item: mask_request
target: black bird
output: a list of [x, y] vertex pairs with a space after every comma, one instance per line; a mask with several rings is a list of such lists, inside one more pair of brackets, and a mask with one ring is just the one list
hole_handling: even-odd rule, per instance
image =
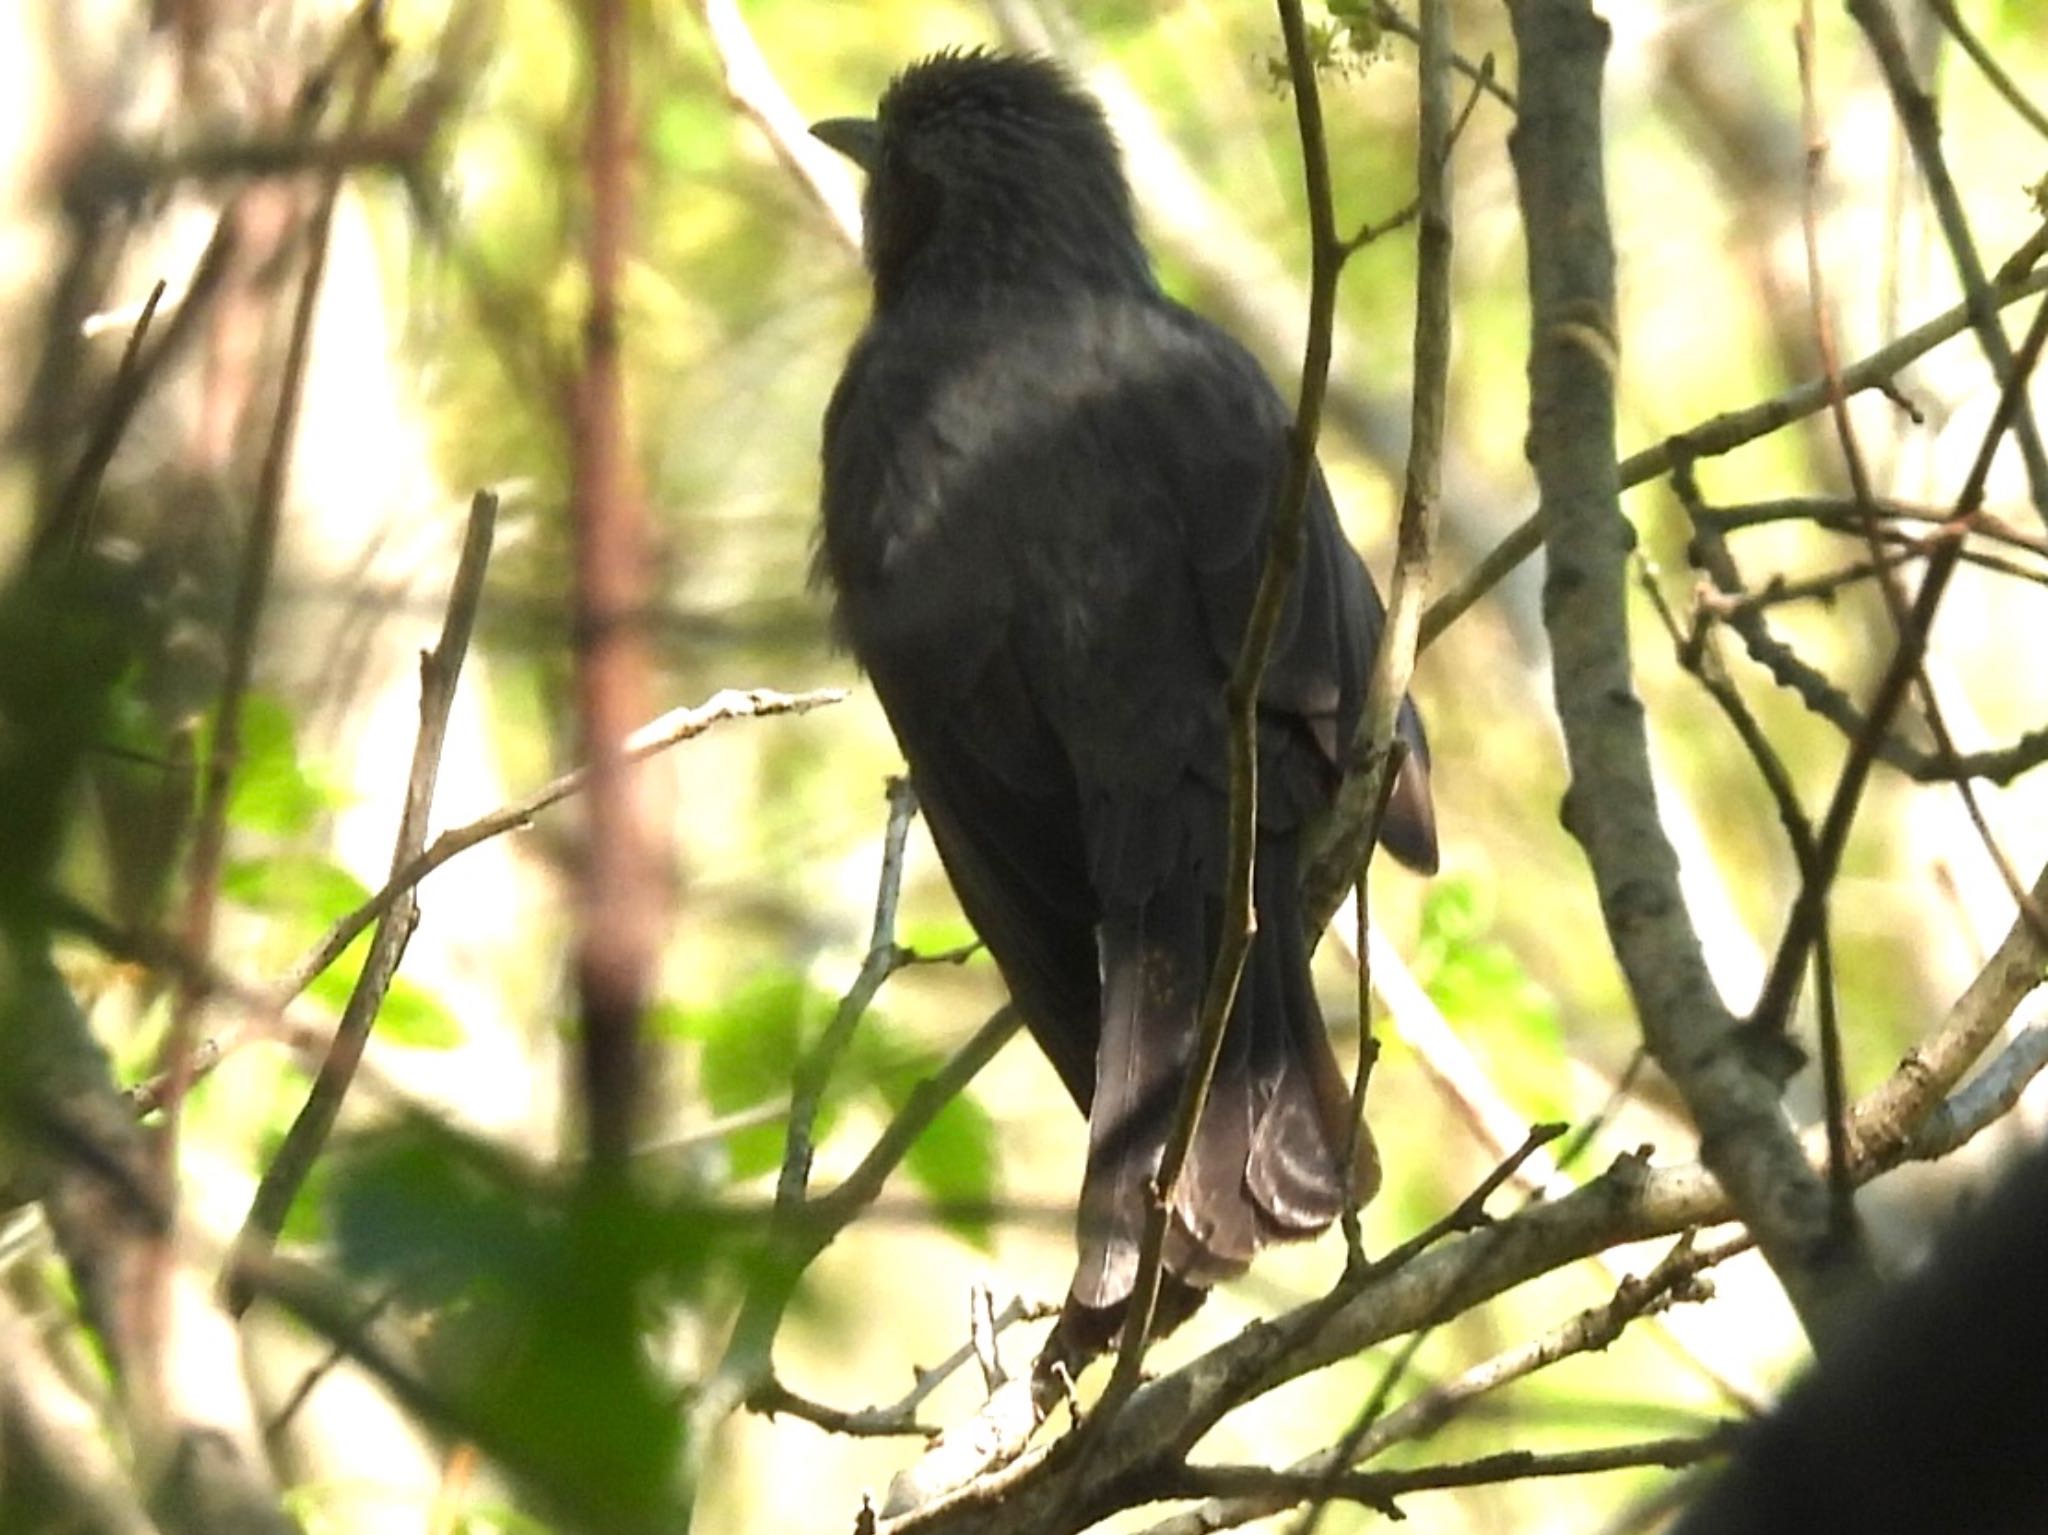
[[[870, 120], [832, 119], [811, 131], [866, 170], [865, 248], [875, 305], [825, 414], [820, 572], [835, 590], [837, 631], [870, 676], [905, 756], [943, 865], [1025, 1019], [1091, 1126], [1067, 1329], [1087, 1353], [1109, 1336], [1132, 1289], [1148, 1188], [1169, 1130], [1222, 917], [1227, 809], [1224, 683], [1241, 644], [1288, 455], [1291, 415], [1248, 352], [1160, 290], [1139, 237], [1118, 151], [1098, 106], [1051, 61], [977, 51], [942, 53], [905, 69]], [[1307, 507], [1306, 549], [1260, 694], [1257, 932], [1173, 1214], [1162, 1317], [1173, 1321], [1270, 1241], [1314, 1235], [1341, 1211], [1348, 1095], [1314, 996], [1297, 886], [1303, 830], [1331, 801], [1362, 704], [1384, 610], [1316, 475]], [[1426, 872], [1437, 860], [1422, 725], [1405, 701], [1399, 726], [1410, 748], [1382, 839], [1397, 858]], [[1361, 1199], [1378, 1184], [1369, 1136], [1358, 1163]]]

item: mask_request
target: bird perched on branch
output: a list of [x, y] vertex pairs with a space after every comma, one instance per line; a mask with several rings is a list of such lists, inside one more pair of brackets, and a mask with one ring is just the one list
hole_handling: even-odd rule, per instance
[[[1161, 292], [1138, 234], [1118, 151], [1098, 106], [1050, 60], [977, 52], [946, 52], [906, 68], [882, 98], [877, 119], [822, 121], [812, 131], [867, 172], [864, 250], [875, 302], [824, 418], [822, 572], [835, 592], [837, 631], [870, 676], [900, 744], [944, 867], [1037, 1041], [1090, 1123], [1078, 1221], [1079, 1257], [1062, 1328], [1070, 1352], [1086, 1357], [1112, 1335], [1132, 1291], [1146, 1206], [1196, 1040], [1197, 1016], [1223, 923], [1228, 792], [1225, 685], [1245, 632], [1289, 452], [1291, 414], [1245, 349]], [[1329, 1226], [1345, 1202], [1349, 1097], [1312, 989], [1298, 882], [1304, 829], [1331, 803], [1361, 711], [1384, 611], [1316, 473], [1307, 499], [1305, 547], [1258, 697], [1256, 931], [1190, 1156], [1173, 1197], [1160, 1316], [1174, 1321], [1269, 1242], [1309, 1236]], [[1437, 856], [1422, 725], [1405, 700], [1398, 726], [1409, 747], [1381, 838], [1399, 859], [1429, 871]], [[1369, 1134], [1361, 1136], [1357, 1194], [1369, 1198], [1379, 1174]]]

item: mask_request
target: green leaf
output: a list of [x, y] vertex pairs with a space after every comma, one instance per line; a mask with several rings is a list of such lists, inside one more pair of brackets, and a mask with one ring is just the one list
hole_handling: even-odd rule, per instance
[[328, 781], [306, 769], [299, 760], [294, 723], [282, 702], [270, 694], [252, 693], [242, 702], [240, 750], [228, 807], [228, 821], [240, 829], [286, 836], [306, 831], [318, 815], [340, 803], [343, 797]]
[[463, 1044], [467, 1034], [457, 1017], [437, 996], [420, 984], [401, 975], [395, 977], [385, 997], [376, 1022], [377, 1035], [387, 1042], [424, 1050], [448, 1050]]
[[372, 894], [360, 880], [332, 860], [316, 854], [289, 852], [229, 861], [221, 879], [221, 891], [226, 897], [257, 912], [301, 919], [313, 925], [326, 926], [366, 902]]
[[[428, 989], [400, 974], [392, 979], [376, 1018], [375, 1031], [382, 1040], [416, 1049], [445, 1050], [461, 1045], [467, 1033], [454, 1013]], [[338, 1013], [346, 1008], [361, 972], [373, 936], [366, 932], [353, 941], [331, 967], [317, 975], [307, 987], [307, 995]]]
[[694, 1292], [709, 1262], [739, 1252], [754, 1230], [715, 1207], [663, 1208], [622, 1187], [555, 1177], [500, 1150], [419, 1117], [337, 1143], [328, 1198], [342, 1269], [413, 1306], [432, 1307], [418, 1355], [432, 1389], [425, 1395], [442, 1429], [474, 1442], [572, 1528], [630, 1532], [673, 1530], [687, 1524], [681, 1436], [686, 1415], [676, 1411], [677, 1383], [657, 1373], [650, 1332], [661, 1314], [648, 1300], [657, 1292]]
[[1498, 1080], [1515, 1084], [1516, 1106], [1535, 1119], [1570, 1118], [1569, 1071], [1562, 1020], [1552, 996], [1531, 978], [1513, 950], [1491, 935], [1494, 923], [1492, 892], [1468, 877], [1439, 879], [1425, 900], [1415, 963], [1417, 978], [1447, 1018], [1486, 1055]]
[[[991, 1211], [997, 1191], [996, 1131], [993, 1119], [979, 1103], [963, 1091], [942, 1107], [905, 1155], [904, 1170], [938, 1208], [938, 1218], [947, 1229], [980, 1250], [990, 1250], [993, 1238]], [[942, 1067], [940, 1055], [899, 1039], [877, 1020], [869, 1018], [850, 1055], [849, 1066], [857, 1070], [891, 1116], [902, 1112], [918, 1086]]]
[[[788, 1094], [793, 1066], [837, 1007], [837, 1000], [794, 971], [772, 971], [756, 976], [714, 1007], [665, 1011], [659, 1025], [679, 1037], [700, 1042], [699, 1073], [707, 1105], [716, 1116], [740, 1112]], [[786, 1137], [785, 1126], [770, 1123], [735, 1132], [724, 1139], [731, 1177], [739, 1181], [778, 1167]], [[833, 1118], [830, 1100], [822, 1107], [814, 1134], [821, 1141]]]

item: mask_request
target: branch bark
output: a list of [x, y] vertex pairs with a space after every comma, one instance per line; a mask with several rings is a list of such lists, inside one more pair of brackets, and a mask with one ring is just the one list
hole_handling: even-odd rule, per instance
[[1734, 1019], [1715, 991], [1679, 887], [1677, 857], [1658, 819], [1643, 712], [1631, 680], [1624, 603], [1626, 558], [1634, 537], [1620, 510], [1615, 441], [1614, 263], [1602, 168], [1600, 90], [1609, 31], [1584, 0], [1517, 0], [1509, 8], [1521, 58], [1521, 112], [1510, 142], [1527, 234], [1532, 309], [1530, 454], [1541, 493], [1540, 517], [1551, 561], [1544, 594], [1557, 697], [1572, 780], [1564, 804], [1564, 823], [1586, 850], [1607, 926], [1652, 1053], [1682, 1094], [1701, 1135], [1701, 1154], [1750, 1226], [1817, 1347], [1835, 1337], [1843, 1316], [1875, 1281], [1865, 1253], [1835, 1234], [1826, 1187], [1809, 1165], [1779, 1103], [1777, 1082], [1746, 1053]]

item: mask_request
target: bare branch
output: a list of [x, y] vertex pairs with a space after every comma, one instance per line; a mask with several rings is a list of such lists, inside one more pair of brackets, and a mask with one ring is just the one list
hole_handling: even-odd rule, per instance
[[2000, 319], [1994, 293], [1969, 230], [1966, 216], [1943, 154], [1937, 110], [1933, 97], [1917, 83], [1888, 0], [1848, 0], [1847, 10], [1863, 30], [1876, 57], [1962, 285], [1971, 326], [1999, 384], [2010, 401], [2013, 429], [2026, 469], [2031, 497], [2038, 514], [2048, 523], [2048, 457], [2023, 386], [2028, 369], [2018, 365]]
[[[238, 1254], [266, 1253], [273, 1247], [292, 1205], [333, 1129], [379, 1010], [420, 914], [411, 891], [384, 912], [331, 1044], [307, 1098], [261, 1180], [235, 1247]], [[474, 628], [493, 539], [498, 503], [493, 494], [481, 490], [474, 496], [439, 641], [420, 659], [420, 721], [391, 866], [400, 869], [417, 857], [424, 844], [453, 699]], [[228, 1305], [239, 1316], [251, 1295], [230, 1283]]]
[[[1679, 460], [1719, 456], [1816, 413], [1828, 404], [1828, 382], [1814, 378], [1763, 402], [1718, 416], [1630, 456], [1618, 466], [1621, 488], [1629, 488], [1667, 474]], [[1543, 544], [1540, 513], [1533, 513], [1507, 535], [1477, 565], [1439, 597], [1424, 616], [1419, 640], [1424, 648]], [[1843, 386], [1850, 394], [1885, 388], [1889, 380], [1912, 361], [1970, 328], [1970, 306], [1959, 304], [1842, 371]], [[1991, 288], [1991, 302], [2000, 308], [2048, 289], [2048, 271], [2004, 275]]]
[[[418, 883], [455, 856], [497, 836], [529, 826], [542, 810], [592, 787], [592, 769], [587, 763], [472, 822], [440, 832], [433, 843], [391, 876], [370, 899], [335, 922], [274, 988], [281, 1002], [296, 996], [345, 951], [349, 944]], [[700, 705], [668, 711], [631, 732], [624, 740], [621, 760], [632, 765], [694, 738], [724, 721], [803, 713], [845, 700], [844, 689], [822, 689], [792, 694], [758, 689], [723, 689]]]

